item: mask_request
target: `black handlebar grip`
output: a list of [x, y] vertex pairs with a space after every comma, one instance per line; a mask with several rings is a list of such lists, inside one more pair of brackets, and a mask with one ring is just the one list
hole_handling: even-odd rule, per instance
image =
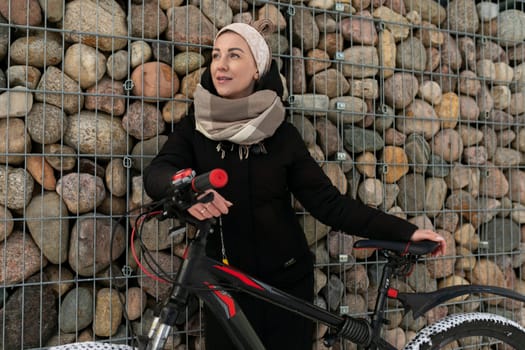
[[209, 189], [216, 189], [224, 187], [228, 181], [228, 177], [227, 173], [222, 169], [218, 168], [206, 173], [196, 176], [192, 181], [192, 187], [193, 191], [198, 192], [202, 192]]

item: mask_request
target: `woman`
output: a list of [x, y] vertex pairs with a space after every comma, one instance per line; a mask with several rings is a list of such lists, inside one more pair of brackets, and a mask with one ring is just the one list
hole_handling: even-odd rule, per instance
[[[224, 251], [232, 265], [282, 290], [309, 301], [313, 301], [313, 260], [303, 232], [292, 207], [292, 194], [315, 217], [333, 228], [377, 239], [417, 240], [430, 239], [441, 243], [439, 253], [444, 251], [444, 239], [432, 230], [422, 230], [404, 220], [386, 214], [340, 194], [310, 155], [298, 131], [285, 120], [285, 110], [281, 101], [283, 87], [276, 63], [272, 62], [270, 50], [261, 34], [249, 24], [234, 23], [220, 30], [215, 39], [210, 67], [204, 73], [194, 95], [194, 111], [176, 125], [169, 139], [144, 173], [145, 189], [152, 198], [159, 199], [165, 194], [172, 175], [179, 169], [191, 168], [200, 174], [215, 168], [225, 169], [229, 175], [228, 185], [215, 193], [212, 203], [197, 203], [187, 211], [198, 219], [222, 216], [219, 234], [211, 236], [208, 245], [208, 255], [221, 259]], [[313, 323], [283, 310], [260, 303], [247, 296], [236, 297], [267, 349], [312, 349]], [[205, 327], [206, 349], [234, 349], [215, 319], [206, 312]]]

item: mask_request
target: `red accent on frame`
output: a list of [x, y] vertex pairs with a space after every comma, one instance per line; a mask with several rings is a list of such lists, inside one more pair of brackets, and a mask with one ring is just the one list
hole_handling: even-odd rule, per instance
[[240, 272], [227, 267], [226, 266], [214, 265], [214, 267], [227, 273], [237, 278], [246, 285], [260, 290], [264, 290], [264, 288], [256, 283], [251, 279], [242, 273]]
[[236, 313], [235, 304], [233, 299], [229, 295], [222, 293], [222, 291], [218, 289], [213, 285], [206, 282], [205, 283], [210, 289], [225, 305], [228, 311], [229, 317], [230, 318], [234, 317]]
[[397, 290], [393, 288], [389, 288], [387, 292], [387, 296], [390, 298], [397, 299], [398, 295], [398, 290]]

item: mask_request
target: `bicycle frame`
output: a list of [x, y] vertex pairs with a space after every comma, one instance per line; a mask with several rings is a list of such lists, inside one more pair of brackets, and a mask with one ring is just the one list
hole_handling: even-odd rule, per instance
[[[281, 291], [234, 268], [205, 256], [206, 238], [207, 234], [206, 230], [201, 230], [196, 238], [190, 243], [185, 254], [184, 260], [176, 278], [176, 282], [169, 301], [159, 316], [162, 320], [154, 325], [150, 333], [150, 339], [155, 339], [148, 347], [148, 349], [161, 349], [171, 327], [187, 305], [190, 292], [202, 300], [219, 319], [230, 338], [239, 349], [264, 350], [264, 346], [235, 300], [226, 289], [234, 289], [301, 315], [314, 321], [321, 322], [332, 328], [337, 329], [344, 325], [347, 317], [336, 315], [312, 304]], [[161, 323], [167, 325], [162, 327]]]

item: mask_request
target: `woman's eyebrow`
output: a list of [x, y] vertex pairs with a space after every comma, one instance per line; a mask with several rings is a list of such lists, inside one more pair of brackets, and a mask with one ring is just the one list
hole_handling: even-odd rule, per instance
[[[245, 51], [240, 48], [234, 47], [232, 48], [230, 48], [226, 51], [230, 52], [239, 50], [238, 51], [244, 52]], [[213, 48], [213, 51], [220, 51], [220, 49], [218, 48]]]

